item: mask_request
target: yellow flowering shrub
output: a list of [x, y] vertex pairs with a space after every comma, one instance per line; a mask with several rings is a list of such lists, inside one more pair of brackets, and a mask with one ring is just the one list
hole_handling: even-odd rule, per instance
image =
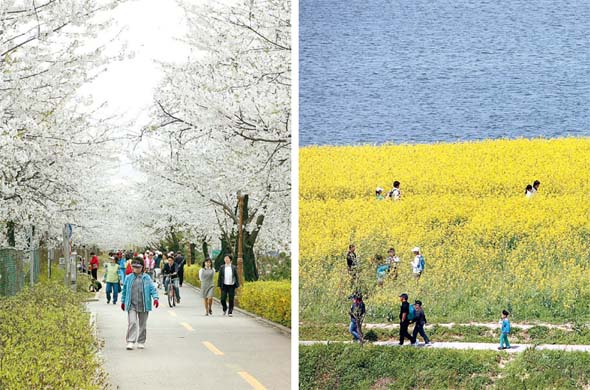
[[[239, 296], [237, 305], [242, 309], [277, 323], [290, 327], [291, 317], [291, 285], [290, 281], [258, 281], [256, 282], [246, 282], [239, 290]], [[187, 282], [195, 286], [200, 288], [199, 271], [201, 267], [197, 265], [193, 265], [189, 267], [185, 267], [184, 275]], [[220, 289], [216, 286], [214, 295], [219, 298], [220, 296]], [[217, 284], [217, 273], [214, 280]]]
[[[300, 307], [302, 321], [342, 321], [348, 306], [347, 298], [353, 289], [346, 268], [346, 254], [349, 243], [355, 243], [361, 266], [361, 287], [367, 296], [365, 300], [370, 318], [381, 321], [398, 312], [400, 292], [407, 292], [411, 299], [422, 299], [430, 320], [496, 320], [503, 308], [511, 311], [515, 320], [543, 320], [556, 322], [590, 319], [590, 138], [549, 140], [507, 140], [452, 144], [337, 147], [311, 147], [300, 150]], [[382, 288], [376, 286], [376, 265], [372, 260], [377, 253], [386, 258], [388, 247], [394, 247], [401, 260], [398, 279], [388, 276]], [[426, 262], [425, 272], [418, 283], [412, 278], [410, 262], [414, 259], [410, 249], [420, 246]], [[395, 179], [401, 182], [402, 201], [375, 200], [374, 190], [378, 185], [387, 192]], [[541, 181], [539, 193], [532, 198], [524, 197], [525, 186], [536, 179]]]
[[288, 327], [291, 327], [291, 285], [289, 281], [259, 281], [245, 283], [239, 297], [239, 307], [247, 311]]

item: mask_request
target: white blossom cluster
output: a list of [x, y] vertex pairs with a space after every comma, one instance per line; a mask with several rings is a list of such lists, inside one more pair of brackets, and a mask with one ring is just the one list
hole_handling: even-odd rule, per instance
[[[88, 49], [87, 42], [96, 38], [108, 23], [102, 15], [117, 5], [119, 1], [73, 0], [51, 0], [11, 1], [1, 0], [0, 5], [0, 221], [2, 233], [6, 233], [6, 221], [13, 221], [18, 227], [17, 247], [24, 242], [23, 235], [29, 226], [34, 225], [39, 235], [50, 241], [57, 241], [61, 236], [62, 227], [65, 222], [80, 223], [90, 205], [96, 205], [94, 194], [90, 192], [93, 178], [101, 177], [101, 163], [109, 152], [108, 145], [113, 136], [112, 129], [106, 124], [93, 119], [92, 113], [86, 112], [80, 107], [89, 107], [91, 102], [77, 94], [81, 86], [93, 79], [107, 59], [102, 53], [102, 48]], [[7, 236], [1, 233], [2, 242]]]
[[[179, 1], [188, 16], [190, 33], [184, 38], [195, 57], [182, 64], [162, 63], [165, 75], [156, 93], [152, 124], [145, 128], [143, 136], [150, 140], [152, 147], [149, 157], [139, 159], [139, 167], [148, 177], [149, 191], [145, 192], [145, 204], [149, 205], [151, 221], [147, 225], [154, 231], [164, 232], [170, 226], [175, 226], [194, 242], [202, 239], [217, 241], [223, 231], [231, 230], [232, 220], [229, 216], [235, 209], [238, 191], [250, 196], [250, 213], [266, 216], [257, 243], [259, 250], [288, 250], [290, 238], [290, 150], [291, 146], [290, 123], [291, 56], [290, 37], [290, 2], [286, 0], [245, 0], [238, 3], [198, 6], [186, 1]], [[256, 218], [252, 218], [247, 229], [254, 229]]]

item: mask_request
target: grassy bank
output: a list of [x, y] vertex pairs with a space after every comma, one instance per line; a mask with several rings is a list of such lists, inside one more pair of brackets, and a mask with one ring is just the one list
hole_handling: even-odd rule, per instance
[[[590, 139], [559, 139], [555, 140], [508, 140], [453, 144], [303, 148], [300, 152], [300, 314], [302, 321], [313, 323], [337, 323], [346, 317], [351, 289], [345, 258], [348, 245], [355, 242], [361, 266], [359, 287], [365, 292], [368, 321], [383, 322], [399, 308], [398, 294], [408, 292], [411, 300], [422, 299], [431, 322], [498, 321], [502, 309], [510, 310], [514, 322], [541, 320], [554, 323], [590, 321], [590, 306], [581, 303], [590, 300], [590, 178]], [[401, 260], [399, 276], [386, 278], [383, 288], [376, 287], [374, 256], [378, 254], [385, 257], [388, 247], [395, 247]], [[390, 188], [394, 179], [402, 182], [403, 200], [396, 202], [375, 200], [374, 187]], [[426, 269], [418, 284], [413, 280], [410, 265], [413, 246], [420, 246], [426, 260]], [[524, 198], [524, 186], [536, 179], [542, 181], [540, 191], [533, 199]]]
[[340, 390], [432, 389], [573, 389], [584, 388], [590, 385], [590, 372], [586, 369], [590, 363], [590, 355], [586, 353], [529, 350], [515, 355], [509, 355], [504, 352], [478, 351], [431, 350], [408, 347], [384, 347], [368, 346], [360, 348], [356, 345], [300, 346], [300, 389], [307, 390], [333, 389]]
[[41, 282], [32, 289], [26, 289], [11, 298], [0, 298], [0, 388], [17, 390], [40, 389], [103, 389], [106, 384], [105, 375], [96, 354], [98, 345], [92, 334], [89, 319], [82, 303], [88, 294], [76, 293], [63, 287], [61, 279], [59, 282]]

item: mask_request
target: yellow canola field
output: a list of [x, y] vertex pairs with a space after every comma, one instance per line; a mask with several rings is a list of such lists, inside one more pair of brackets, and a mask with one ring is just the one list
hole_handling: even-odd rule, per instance
[[[302, 321], [346, 321], [347, 299], [353, 288], [347, 273], [345, 257], [348, 243], [355, 243], [361, 264], [361, 287], [365, 294], [370, 320], [379, 321], [397, 313], [400, 292], [408, 292], [411, 299], [421, 299], [431, 321], [496, 320], [504, 307], [513, 313], [513, 320], [582, 321], [590, 319], [590, 139], [527, 140], [521, 139], [467, 143], [405, 146], [314, 147], [301, 149], [300, 156], [300, 303]], [[382, 288], [376, 286], [374, 254], [385, 256], [388, 247], [394, 247], [401, 259], [399, 277], [395, 280], [390, 274]], [[420, 246], [426, 261], [426, 269], [418, 284], [412, 278], [410, 263], [414, 246]], [[394, 179], [401, 181], [402, 201], [375, 200], [374, 187], [381, 186], [388, 192]], [[541, 181], [540, 192], [530, 200], [524, 196], [524, 187], [536, 179]]]

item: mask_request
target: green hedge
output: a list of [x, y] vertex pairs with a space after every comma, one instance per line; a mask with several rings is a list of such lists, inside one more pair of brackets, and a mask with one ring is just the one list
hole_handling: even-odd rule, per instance
[[[274, 322], [290, 327], [291, 325], [291, 286], [290, 281], [259, 281], [255, 282], [247, 282], [241, 289], [237, 307], [260, 316]], [[195, 286], [200, 287], [200, 282], [198, 276], [200, 266], [193, 265], [189, 267], [185, 267], [184, 277], [187, 282]], [[216, 298], [220, 296], [219, 288], [215, 287], [215, 294]]]
[[25, 289], [13, 297], [0, 299], [0, 389], [24, 390], [35, 389], [103, 389], [106, 384], [106, 375], [102, 369], [96, 354], [98, 343], [92, 335], [89, 317], [82, 304], [86, 295], [73, 292], [62, 285], [64, 281], [39, 283], [32, 289]]

